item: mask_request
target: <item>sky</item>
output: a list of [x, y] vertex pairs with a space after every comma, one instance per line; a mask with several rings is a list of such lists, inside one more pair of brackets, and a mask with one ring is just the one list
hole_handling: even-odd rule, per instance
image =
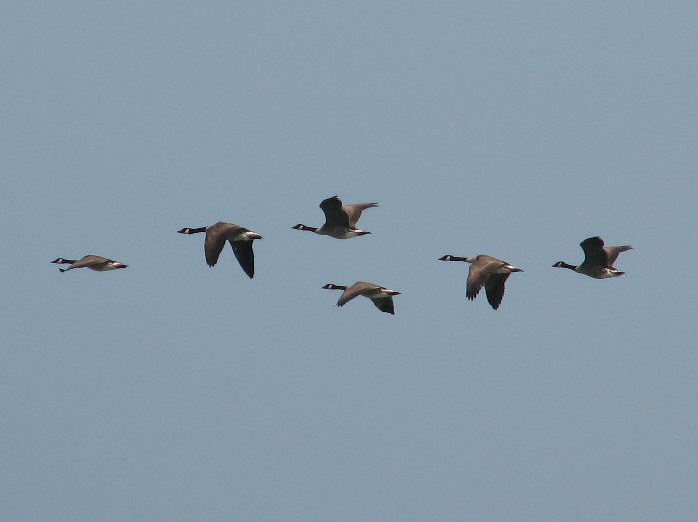
[[[698, 6], [691, 2], [298, 2], [5, 2], [0, 9], [0, 108], [0, 211], [5, 229], [0, 237], [0, 330], [0, 507], [4, 519], [15, 521], [453, 521], [691, 521], [698, 515], [698, 361], [695, 336], [698, 305], [690, 264], [696, 257]], [[203, 227], [218, 221], [234, 222], [257, 232], [255, 279], [246, 278], [227, 246], [214, 269], [205, 265], [202, 236], [176, 234], [181, 227]], [[442, 255], [470, 256], [487, 253], [524, 269], [509, 278], [501, 307], [494, 312], [482, 294], [472, 303], [464, 298], [467, 264], [438, 262]], [[371, 235], [341, 241], [291, 229], [294, 224], [322, 225], [321, 199], [337, 194], [346, 203], [379, 202], [359, 222]], [[600, 281], [552, 266], [558, 259], [577, 265], [584, 257], [578, 243], [598, 234], [610, 245], [634, 245], [615, 262], [627, 276]], [[327, 283], [350, 284], [363, 279], [397, 290], [394, 316], [380, 312], [362, 297], [336, 308], [339, 292], [321, 289]], [[50, 260], [100, 254], [127, 264], [126, 269], [102, 273], [81, 269], [61, 274]]]

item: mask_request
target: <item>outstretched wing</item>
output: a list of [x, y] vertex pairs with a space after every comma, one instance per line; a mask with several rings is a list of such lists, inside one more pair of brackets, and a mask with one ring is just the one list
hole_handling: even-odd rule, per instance
[[374, 298], [371, 299], [373, 303], [380, 311], [392, 314], [394, 315], [394, 305], [392, 297], [388, 297]]
[[227, 239], [227, 232], [228, 224], [220, 222], [210, 226], [206, 230], [206, 234], [204, 244], [205, 256], [208, 266], [212, 267], [216, 264]]
[[627, 245], [621, 246], [612, 246], [604, 247], [604, 251], [606, 252], [608, 258], [608, 262], [609, 266], [612, 266], [620, 253], [629, 250], [634, 247]]
[[360, 295], [360, 289], [356, 289], [356, 285], [353, 285], [344, 290], [337, 302], [337, 306], [341, 307], [351, 300]]
[[481, 255], [471, 264], [469, 271], [466, 286], [466, 297], [470, 300], [475, 299], [481, 289], [487, 282], [493, 273], [505, 263], [492, 257]]
[[254, 275], [254, 263], [253, 240], [237, 240], [239, 241], [229, 240], [236, 258], [243, 270], [251, 279]]
[[600, 237], [596, 236], [594, 237], [588, 238], [581, 242], [580, 245], [584, 252], [585, 256], [584, 264], [591, 266], [595, 266], [608, 267], [610, 264], [608, 255], [604, 248], [604, 242]]
[[106, 264], [109, 260], [109, 259], [96, 255], [87, 255], [82, 258], [74, 262], [69, 269], [81, 268], [86, 267], [93, 267]]
[[502, 274], [498, 273], [492, 273], [489, 277], [485, 285], [487, 300], [493, 309], [497, 310], [501, 303], [505, 292], [505, 282], [510, 274], [506, 273]]
[[375, 292], [380, 286], [370, 283], [359, 281], [348, 287], [344, 291], [337, 302], [337, 306], [342, 306], [356, 297], [362, 295], [369, 297], [371, 292]]
[[354, 204], [346, 205], [342, 207], [343, 211], [347, 214], [349, 221], [349, 225], [352, 227], [356, 227], [358, 221], [364, 209], [370, 208], [377, 207], [379, 203], [363, 203], [361, 204]]
[[333, 196], [322, 201], [319, 206], [324, 212], [326, 220], [325, 224], [329, 226], [337, 226], [349, 228], [349, 218], [346, 212], [342, 208], [341, 200], [337, 196]]

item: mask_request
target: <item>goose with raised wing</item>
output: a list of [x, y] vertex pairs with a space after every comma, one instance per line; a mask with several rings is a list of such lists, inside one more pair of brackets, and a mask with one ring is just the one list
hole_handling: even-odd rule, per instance
[[357, 223], [363, 211], [368, 208], [378, 207], [378, 203], [366, 203], [343, 205], [338, 196], [333, 196], [322, 201], [319, 205], [325, 215], [325, 222], [320, 228], [298, 224], [291, 228], [298, 230], [310, 231], [320, 235], [325, 235], [339, 239], [346, 239], [372, 233], [357, 228]]
[[72, 265], [65, 269], [59, 268], [59, 272], [66, 272], [73, 269], [82, 268], [88, 268], [95, 271], [108, 271], [128, 267], [124, 264], [98, 255], [87, 255], [78, 260], [74, 260], [62, 258], [58, 258], [50, 262], [52, 263], [59, 264], [67, 264]]
[[470, 263], [469, 271], [466, 283], [466, 297], [470, 300], [474, 300], [484, 285], [488, 303], [496, 310], [499, 308], [505, 292], [505, 283], [508, 277], [514, 272], [523, 272], [523, 270], [511, 264], [488, 255], [482, 254], [474, 257], [461, 257], [449, 255], [442, 256], [439, 260], [446, 261], [457, 261]]
[[215, 266], [226, 242], [229, 242], [236, 258], [245, 273], [252, 279], [254, 275], [254, 263], [253, 240], [262, 239], [262, 236], [253, 231], [236, 224], [224, 222], [220, 222], [207, 227], [191, 228], [185, 227], [177, 232], [189, 235], [199, 233], [205, 233], [204, 249], [206, 262], [211, 267]]
[[625, 272], [620, 271], [612, 266], [620, 253], [634, 248], [630, 245], [616, 246], [604, 246], [604, 242], [600, 237], [596, 236], [585, 239], [580, 245], [584, 252], [585, 258], [583, 262], [579, 265], [571, 265], [560, 260], [551, 266], [556, 267], [566, 268], [587, 276], [599, 279], [605, 279], [625, 275]]
[[346, 286], [329, 283], [322, 287], [323, 289], [336, 290], [342, 290], [343, 292], [336, 304], [340, 307], [348, 302], [358, 296], [364, 296], [370, 299], [379, 310], [394, 315], [394, 309], [393, 296], [401, 293], [373, 283], [359, 281], [348, 287]]

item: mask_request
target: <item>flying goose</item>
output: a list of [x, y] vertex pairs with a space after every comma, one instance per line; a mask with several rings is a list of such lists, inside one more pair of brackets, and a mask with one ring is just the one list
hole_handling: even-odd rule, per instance
[[600, 237], [597, 236], [586, 239], [580, 243], [585, 255], [585, 259], [580, 265], [576, 266], [560, 261], [551, 266], [566, 268], [585, 275], [598, 279], [602, 279], [621, 276], [626, 274], [612, 266], [620, 253], [632, 249], [632, 246], [627, 245], [621, 246], [610, 246], [604, 247], [604, 242]]
[[337, 302], [337, 306], [341, 307], [349, 301], [358, 296], [364, 296], [370, 299], [373, 303], [380, 311], [392, 314], [394, 315], [394, 306], [392, 297], [401, 293], [372, 283], [366, 282], [357, 282], [349, 287], [330, 283], [322, 287], [323, 289], [338, 290], [343, 290], [342, 294]]
[[57, 264], [67, 264], [72, 265], [65, 269], [59, 268], [59, 272], [65, 272], [69, 270], [80, 268], [87, 268], [101, 272], [128, 267], [124, 264], [98, 255], [87, 255], [78, 260], [71, 260], [63, 258], [58, 258], [50, 262]]
[[523, 272], [523, 270], [518, 268], [511, 264], [487, 255], [482, 254], [474, 257], [459, 257], [451, 255], [446, 255], [438, 259], [444, 261], [459, 261], [471, 263], [466, 284], [466, 298], [473, 301], [483, 286], [485, 287], [487, 299], [492, 308], [496, 310], [499, 308], [505, 291], [505, 282], [512, 272]]
[[252, 246], [255, 239], [263, 239], [260, 235], [239, 225], [225, 222], [219, 222], [215, 224], [207, 227], [193, 228], [184, 228], [178, 231], [178, 233], [187, 234], [205, 233], [204, 251], [207, 264], [211, 267], [215, 266], [222, 251], [226, 241], [230, 242], [235, 256], [243, 270], [252, 279], [254, 275], [254, 254]]
[[320, 228], [307, 226], [302, 224], [295, 225], [292, 229], [310, 231], [320, 235], [327, 235], [339, 239], [346, 239], [371, 233], [356, 228], [357, 223], [363, 211], [368, 208], [377, 207], [379, 203], [370, 203], [343, 205], [338, 196], [333, 196], [322, 201], [319, 206], [323, 211], [325, 215], [325, 223]]

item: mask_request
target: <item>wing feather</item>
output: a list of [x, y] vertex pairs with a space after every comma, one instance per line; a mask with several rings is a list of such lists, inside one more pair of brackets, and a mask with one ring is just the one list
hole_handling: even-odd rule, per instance
[[325, 226], [337, 226], [349, 228], [350, 227], [348, 214], [343, 210], [341, 200], [336, 196], [322, 200], [320, 207], [323, 211], [325, 215]]

